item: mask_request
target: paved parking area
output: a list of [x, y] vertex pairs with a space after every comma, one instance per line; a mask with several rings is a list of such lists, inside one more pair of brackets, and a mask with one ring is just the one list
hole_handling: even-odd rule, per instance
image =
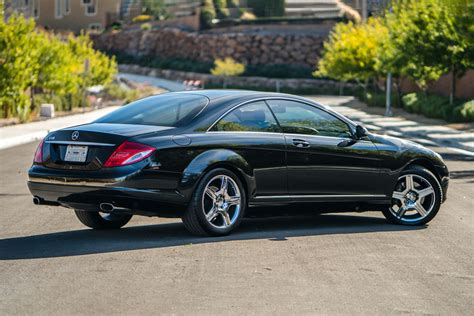
[[473, 264], [474, 234], [474, 162], [471, 158], [439, 147], [453, 173], [448, 200], [434, 221], [427, 226], [412, 228], [387, 224], [380, 214], [373, 212], [359, 214], [353, 213], [304, 217], [245, 220], [239, 230], [226, 238], [197, 238], [189, 235], [179, 220], [136, 217], [121, 231], [99, 232], [83, 228], [70, 210], [33, 205], [26, 186], [26, 171], [31, 162], [36, 142], [0, 151], [1, 184], [0, 197], [0, 314], [132, 314], [328, 314], [471, 314], [474, 307], [474, 268]]

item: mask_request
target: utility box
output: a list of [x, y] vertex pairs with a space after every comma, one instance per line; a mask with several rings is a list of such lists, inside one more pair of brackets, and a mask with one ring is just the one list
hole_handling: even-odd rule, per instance
[[46, 117], [53, 118], [55, 115], [55, 111], [54, 104], [42, 104], [40, 110], [40, 116], [42, 117]]

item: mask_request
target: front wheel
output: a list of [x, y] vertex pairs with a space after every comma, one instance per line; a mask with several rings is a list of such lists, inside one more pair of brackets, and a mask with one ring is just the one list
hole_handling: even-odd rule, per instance
[[205, 175], [198, 185], [193, 195], [191, 202], [182, 219], [185, 226], [192, 234], [203, 236], [220, 236], [228, 234], [240, 224], [246, 205], [246, 195], [242, 184], [237, 176], [232, 172], [226, 169], [219, 168], [212, 170]]
[[398, 224], [409, 225], [420, 225], [425, 224], [432, 220], [438, 212], [441, 205], [442, 197], [442, 190], [439, 181], [429, 170], [420, 166], [412, 166], [402, 172], [395, 187], [392, 197], [392, 205], [387, 209], [383, 211], [384, 216], [391, 222]]
[[118, 229], [128, 223], [133, 216], [129, 214], [112, 214], [95, 212], [91, 212], [79, 210], [75, 210], [75, 213], [78, 219], [85, 225], [91, 228], [96, 229], [103, 229], [101, 230], [110, 229]]

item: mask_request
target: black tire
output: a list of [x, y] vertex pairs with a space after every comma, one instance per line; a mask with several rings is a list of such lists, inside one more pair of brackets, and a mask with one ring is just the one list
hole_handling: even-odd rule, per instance
[[[191, 233], [198, 236], [223, 236], [228, 234], [239, 226], [246, 208], [246, 192], [239, 178], [232, 172], [227, 169], [219, 168], [210, 171], [203, 176], [196, 188], [194, 192], [189, 205], [182, 218], [183, 223], [187, 230]], [[226, 228], [219, 228], [215, 227], [208, 222], [205, 216], [202, 203], [203, 196], [207, 185], [214, 177], [222, 175], [231, 177], [235, 182], [239, 189], [241, 198], [240, 211], [234, 223]]]
[[417, 165], [411, 165], [400, 174], [400, 177], [410, 174], [419, 176], [429, 182], [432, 187], [434, 191], [434, 202], [433, 207], [429, 213], [425, 217], [418, 220], [414, 220], [409, 222], [405, 220], [401, 219], [397, 217], [390, 211], [390, 207], [383, 209], [383, 213], [387, 220], [392, 223], [402, 225], [416, 226], [417, 225], [423, 225], [431, 221], [437, 214], [440, 208], [443, 198], [443, 192], [440, 183], [436, 177], [432, 172], [425, 168], [421, 166]]
[[94, 229], [100, 230], [117, 229], [122, 227], [129, 222], [133, 215], [127, 214], [107, 214], [104, 217], [99, 214], [99, 212], [91, 212], [78, 210], [74, 210], [77, 217], [84, 225]]

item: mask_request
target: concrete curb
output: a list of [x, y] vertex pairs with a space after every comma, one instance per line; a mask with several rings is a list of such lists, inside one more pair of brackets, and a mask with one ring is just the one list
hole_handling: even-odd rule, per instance
[[109, 113], [118, 108], [117, 106], [112, 106], [85, 113], [75, 114], [54, 118], [47, 120], [9, 126], [0, 128], [0, 150], [2, 150], [13, 147], [32, 142], [37, 141], [43, 138], [51, 131], [63, 128], [87, 123], [95, 120]]

